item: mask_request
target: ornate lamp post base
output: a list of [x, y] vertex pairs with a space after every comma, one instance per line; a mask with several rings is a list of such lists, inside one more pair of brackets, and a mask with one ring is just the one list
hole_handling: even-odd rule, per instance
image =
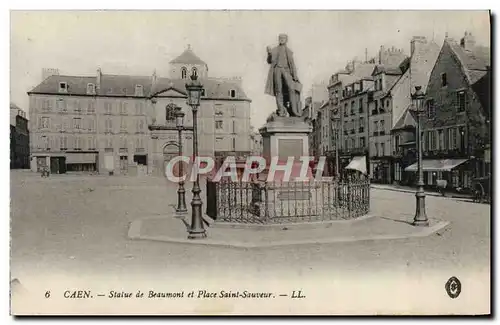
[[186, 214], [188, 210], [187, 209], [185, 201], [185, 191], [182, 185], [180, 185], [181, 188], [177, 191], [178, 195], [178, 204], [176, 210], [175, 210], [177, 214]]
[[416, 195], [416, 213], [414, 219], [413, 225], [416, 226], [420, 226], [424, 227], [429, 226], [429, 222], [426, 214], [425, 203], [425, 193], [420, 188]]
[[204, 229], [200, 231], [198, 231], [190, 230], [188, 237], [188, 239], [202, 239], [207, 238], [207, 235], [205, 229]]

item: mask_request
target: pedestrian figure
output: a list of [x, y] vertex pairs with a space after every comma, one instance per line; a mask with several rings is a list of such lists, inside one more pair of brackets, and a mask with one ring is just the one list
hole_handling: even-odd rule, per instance
[[443, 196], [445, 196], [445, 190], [447, 186], [447, 180], [443, 179], [439, 179], [437, 180], [437, 184], [438, 192]]

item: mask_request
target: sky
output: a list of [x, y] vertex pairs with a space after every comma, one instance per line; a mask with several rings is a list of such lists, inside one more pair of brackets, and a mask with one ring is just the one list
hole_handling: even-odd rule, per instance
[[276, 46], [278, 33], [286, 33], [289, 37], [289, 46], [293, 51], [299, 77], [304, 89], [303, 100], [313, 83], [324, 81], [354, 58], [364, 59], [366, 50], [369, 58], [375, 56], [381, 45], [403, 49], [409, 55], [411, 36], [425, 36], [441, 45], [446, 34], [459, 41], [466, 30], [474, 35], [478, 44], [489, 46], [490, 34], [489, 15], [487, 11], [97, 11], [11, 11], [10, 78], [10, 100], [28, 112], [28, 92], [41, 82], [42, 68], [57, 68], [63, 75], [94, 75], [99, 66], [104, 74], [151, 75], [155, 69], [160, 77], [168, 77], [169, 61], [183, 52], [189, 44], [195, 53], [209, 65], [209, 76], [216, 77], [242, 76], [245, 93], [252, 99], [251, 112], [252, 125], [260, 127], [270, 113], [276, 109], [274, 98], [263, 93], [269, 67], [266, 61], [266, 46]]

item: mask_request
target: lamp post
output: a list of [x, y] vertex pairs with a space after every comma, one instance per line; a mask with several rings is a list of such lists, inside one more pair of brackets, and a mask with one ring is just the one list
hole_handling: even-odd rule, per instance
[[[184, 114], [181, 109], [181, 107], [177, 106], [175, 114], [176, 120], [176, 125], [178, 132], [178, 136], [179, 142], [178, 146], [179, 150], [179, 156], [183, 155], [182, 154], [182, 131], [184, 127]], [[181, 178], [179, 182], [178, 192], [178, 202], [176, 210], [176, 214], [183, 214], [187, 213], [187, 210], [185, 201], [185, 197], [184, 180]], [[181, 160], [179, 163], [179, 176], [183, 178], [183, 163]]]
[[417, 114], [417, 125], [416, 129], [417, 133], [417, 148], [418, 158], [417, 162], [418, 170], [418, 176], [416, 198], [416, 211], [413, 223], [414, 226], [429, 226], [429, 222], [426, 214], [425, 207], [425, 197], [423, 177], [422, 162], [422, 148], [421, 125], [421, 117], [423, 113], [423, 105], [425, 94], [421, 90], [421, 86], [415, 86], [415, 92], [412, 96], [412, 102]]
[[[199, 176], [197, 172], [195, 182], [192, 189], [193, 197], [191, 202], [192, 210], [192, 214], [191, 225], [188, 237], [190, 239], [198, 239], [206, 237], [206, 231], [204, 227], [202, 216], [202, 201], [200, 196], [201, 190], [199, 186]], [[195, 159], [198, 157], [197, 120], [197, 111], [200, 105], [200, 99], [203, 86], [196, 75], [192, 74], [190, 80], [186, 84], [186, 88], [188, 95], [188, 99], [187, 103], [191, 106], [193, 115], [193, 155]]]

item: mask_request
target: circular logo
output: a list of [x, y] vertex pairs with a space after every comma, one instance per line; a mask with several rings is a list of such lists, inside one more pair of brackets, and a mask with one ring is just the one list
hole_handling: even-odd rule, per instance
[[454, 299], [458, 297], [460, 295], [461, 291], [461, 283], [457, 278], [453, 276], [447, 281], [445, 287], [446, 291], [450, 298]]

